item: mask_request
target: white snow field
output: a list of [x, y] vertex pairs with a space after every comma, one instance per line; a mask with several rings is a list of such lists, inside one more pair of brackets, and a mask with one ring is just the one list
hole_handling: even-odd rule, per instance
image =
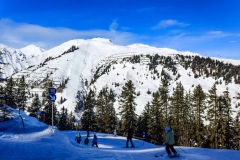
[[[126, 141], [125, 137], [118, 136], [116, 137], [112, 134], [95, 133], [91, 132], [90, 142], [88, 146], [84, 145], [83, 142], [86, 136], [86, 131], [80, 131], [82, 138], [81, 144], [75, 143], [75, 136], [80, 132], [78, 131], [60, 131], [45, 124], [32, 117], [27, 116], [23, 111], [21, 114], [24, 119], [25, 128], [23, 128], [21, 119], [19, 117], [17, 110], [12, 109], [13, 113], [13, 117], [11, 120], [0, 122], [0, 160], [45, 160], [49, 159], [54, 160], [93, 160], [97, 159], [104, 160], [145, 160], [168, 159], [172, 159], [165, 156], [166, 155], [164, 146], [159, 146], [148, 143], [141, 140], [133, 139], [136, 148], [124, 148]], [[208, 149], [191, 147], [175, 146], [176, 150], [183, 156], [173, 159], [199, 160], [240, 160], [240, 151], [219, 149]], [[92, 147], [91, 144], [93, 133], [98, 136], [98, 147]], [[154, 154], [164, 154], [164, 157], [155, 157]]]

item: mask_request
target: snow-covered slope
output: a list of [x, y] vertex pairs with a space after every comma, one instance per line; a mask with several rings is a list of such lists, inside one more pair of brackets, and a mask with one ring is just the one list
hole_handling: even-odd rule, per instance
[[2, 68], [2, 72], [6, 74], [4, 75], [7, 77], [13, 74], [13, 73], [17, 73], [19, 71], [23, 68], [20, 63], [26, 59], [26, 56], [20, 51], [16, 49], [8, 47], [8, 46], [1, 44], [0, 45], [0, 68]]
[[[165, 146], [154, 145], [137, 139], [133, 139], [133, 142], [136, 148], [123, 148], [126, 144], [126, 137], [116, 136], [116, 137], [112, 134], [95, 133], [98, 137], [98, 148], [91, 146], [93, 132], [91, 135], [88, 147], [82, 143], [86, 136], [86, 131], [68, 131], [60, 132], [55, 127], [52, 131], [51, 127], [40, 122], [36, 119], [28, 116], [23, 112], [21, 112], [25, 122], [25, 128], [22, 127], [20, 118], [19, 118], [17, 110], [12, 109], [13, 115], [13, 119], [5, 122], [0, 122], [0, 149], [1, 153], [0, 158], [2, 160], [16, 159], [19, 160], [34, 159], [69, 160], [125, 160], [129, 159], [134, 160], [146, 160], [167, 159], [165, 150]], [[175, 146], [176, 151], [182, 156], [176, 159], [191, 160], [238, 160], [240, 155], [239, 151], [219, 149], [208, 149], [193, 147]], [[74, 139], [79, 132], [82, 136], [82, 140], [80, 144], [76, 143]], [[155, 157], [156, 153], [158, 155], [163, 155], [163, 157]]]
[[[137, 114], [140, 114], [148, 101], [151, 101], [151, 95], [146, 93], [148, 91], [155, 92], [161, 83], [160, 78], [149, 71], [148, 61], [146, 57], [148, 55], [155, 55], [155, 54], [174, 57], [176, 54], [194, 56], [200, 54], [189, 52], [182, 52], [166, 48], [158, 48], [140, 44], [135, 44], [127, 46], [119, 46], [107, 39], [99, 38], [92, 38], [94, 39], [83, 40], [81, 39], [68, 41], [47, 51], [42, 54], [38, 54], [18, 63], [22, 67], [22, 71], [18, 70], [18, 72], [13, 75], [16, 78], [22, 75], [25, 75], [32, 92], [37, 93], [41, 93], [40, 84], [47, 76], [51, 81], [52, 79], [57, 87], [65, 79], [70, 78], [65, 88], [62, 93], [57, 93], [57, 97], [56, 104], [58, 109], [64, 106], [68, 108], [69, 111], [74, 111], [76, 104], [76, 100], [75, 98], [78, 91], [84, 91], [88, 89], [84, 84], [85, 80], [89, 82], [94, 79], [94, 83], [89, 87], [95, 87], [99, 92], [105, 85], [113, 89], [115, 93], [120, 94], [122, 87], [127, 80], [132, 80], [136, 89], [136, 91], [140, 93], [136, 100], [137, 104]], [[180, 65], [178, 63], [176, 66], [181, 77], [177, 78], [171, 71], [164, 69], [167, 72], [173, 77], [169, 89], [171, 94], [177, 82], [182, 82], [185, 90], [191, 90], [200, 83], [206, 93], [212, 86], [216, 79], [204, 77], [194, 78], [194, 75], [190, 69], [186, 70]], [[240, 86], [233, 83], [226, 85], [223, 83], [217, 86], [219, 94], [228, 87], [232, 97], [236, 95]], [[110, 65], [108, 72], [95, 79], [94, 76], [99, 68]], [[142, 55], [139, 63], [133, 63], [122, 60], [125, 58], [130, 57], [134, 55]], [[240, 65], [240, 61], [234, 60], [227, 60], [221, 59], [228, 63], [230, 62]], [[163, 69], [163, 66], [158, 65], [156, 69], [160, 74]], [[66, 101], [60, 105], [60, 99], [65, 97]], [[7, 70], [9, 76], [14, 73], [12, 70]], [[236, 100], [232, 99], [232, 106], [235, 106]], [[116, 100], [115, 107], [118, 108], [118, 103]], [[27, 55], [31, 55], [31, 51], [28, 51]], [[34, 48], [32, 52], [36, 52]]]
[[37, 56], [42, 54], [46, 51], [45, 50], [41, 48], [34, 45], [29, 45], [25, 47], [20, 49], [21, 52], [25, 54], [26, 58], [29, 58]]

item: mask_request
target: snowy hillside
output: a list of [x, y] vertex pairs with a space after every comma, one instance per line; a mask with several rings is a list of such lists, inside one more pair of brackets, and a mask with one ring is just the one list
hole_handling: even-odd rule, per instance
[[23, 68], [20, 63], [21, 62], [25, 60], [26, 60], [26, 56], [19, 50], [12, 48], [9, 47], [5, 45], [1, 44], [0, 45], [0, 68], [2, 68], [2, 72], [6, 75], [3, 76], [7, 77], [10, 76], [14, 73], [15, 73], [19, 71]]
[[[22, 52], [26, 52], [27, 58], [21, 58], [25, 60], [16, 64], [22, 68], [17, 70], [11, 69], [4, 69], [5, 72], [9, 77], [12, 73], [14, 78], [17, 78], [25, 74], [31, 93], [41, 93], [42, 89], [41, 82], [47, 78], [53, 81], [57, 88], [61, 82], [69, 78], [66, 88], [61, 92], [57, 92], [57, 99], [56, 103], [58, 110], [64, 106], [67, 107], [69, 111], [73, 111], [76, 104], [76, 96], [78, 91], [85, 91], [90, 87], [95, 87], [98, 93], [105, 85], [112, 89], [118, 96], [121, 92], [122, 87], [127, 80], [132, 80], [138, 94], [136, 101], [137, 105], [136, 111], [139, 115], [148, 101], [151, 101], [151, 94], [147, 94], [147, 91], [154, 92], [156, 91], [161, 83], [161, 78], [151, 71], [149, 69], [149, 60], [148, 55], [152, 56], [156, 55], [163, 56], [169, 56], [176, 60], [176, 55], [193, 56], [200, 56], [198, 53], [182, 52], [166, 48], [157, 48], [141, 44], [135, 44], [127, 46], [121, 46], [114, 43], [107, 39], [99, 38], [92, 38], [94, 39], [82, 40], [71, 40], [40, 54], [40, 49], [32, 46], [24, 49], [21, 49]], [[172, 78], [169, 88], [171, 94], [177, 82], [181, 82], [183, 85], [186, 91], [191, 90], [200, 83], [206, 93], [212, 86], [216, 80], [212, 77], [206, 77], [202, 76], [195, 79], [193, 72], [189, 69], [187, 70], [181, 65], [176, 63], [175, 66], [180, 77], [173, 74], [171, 70], [166, 69], [163, 65], [157, 65], [156, 70], [159, 74], [163, 70], [169, 74]], [[228, 88], [232, 98], [232, 106], [235, 106], [237, 102], [234, 98], [240, 86], [234, 83], [224, 84], [226, 83], [222, 83], [217, 86], [219, 94], [220, 93]], [[130, 58], [137, 55], [141, 57], [139, 63], [133, 63], [126, 60], [126, 58]], [[228, 63], [232, 62], [235, 65], [240, 65], [240, 61], [234, 60], [226, 60], [222, 59], [221, 61]], [[93, 82], [90, 86], [85, 86], [84, 83], [87, 79], [88, 83]], [[60, 98], [67, 99], [64, 103], [60, 104]], [[16, 61], [9, 61], [13, 67]], [[118, 101], [115, 102], [116, 110], [118, 107]], [[22, 53], [17, 51], [16, 51], [16, 53]], [[29, 55], [35, 55], [34, 57]], [[104, 71], [105, 68], [107, 72]]]
[[[126, 137], [119, 136], [115, 137], [111, 134], [95, 133], [98, 137], [98, 144], [99, 148], [93, 147], [91, 145], [93, 132], [91, 134], [89, 147], [82, 143], [86, 136], [86, 131], [80, 131], [82, 136], [82, 140], [80, 144], [76, 143], [74, 139], [79, 132], [77, 131], [59, 131], [55, 128], [53, 131], [50, 126], [45, 125], [34, 118], [27, 116], [24, 112], [20, 112], [23, 117], [25, 124], [25, 128], [22, 127], [22, 123], [17, 110], [12, 109], [13, 119], [6, 121], [0, 123], [0, 148], [1, 154], [0, 156], [1, 160], [16, 159], [20, 160], [31, 159], [40, 159], [63, 160], [67, 159], [70, 160], [125, 160], [129, 159], [134, 160], [146, 160], [167, 159], [164, 146], [159, 146], [148, 143], [141, 140], [134, 139], [133, 142], [137, 148], [124, 148], [126, 141]], [[240, 156], [240, 151], [217, 149], [207, 149], [191, 147], [176, 146], [177, 153], [180, 153], [181, 157], [175, 159], [188, 160], [238, 160]], [[163, 157], [155, 157], [156, 153], [158, 155], [163, 155]]]
[[41, 48], [34, 45], [30, 45], [28, 46], [27, 46], [23, 48], [20, 49], [21, 52], [24, 53], [27, 59], [30, 58], [43, 54], [45, 51], [45, 50]]

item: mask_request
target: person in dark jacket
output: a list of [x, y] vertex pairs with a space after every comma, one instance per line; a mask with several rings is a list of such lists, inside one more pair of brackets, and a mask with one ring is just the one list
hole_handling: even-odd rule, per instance
[[[174, 133], [173, 133], [171, 128], [170, 126], [166, 126], [165, 131], [166, 129], [167, 134], [166, 135], [165, 145], [166, 145], [165, 149], [169, 157], [174, 157], [179, 156], [175, 149], [174, 148], [175, 141], [174, 138]], [[172, 156], [171, 152], [172, 150], [173, 154]]]
[[126, 148], [128, 148], [128, 144], [130, 140], [131, 146], [131, 148], [135, 148], [135, 147], [132, 141], [133, 133], [133, 129], [131, 128], [129, 128], [127, 133], [127, 137]]
[[87, 135], [84, 141], [84, 144], [87, 145], [88, 145], [89, 141], [88, 137]]
[[97, 145], [98, 140], [96, 134], [94, 134], [93, 141], [92, 142], [92, 146], [96, 145], [96, 147], [98, 147], [98, 143]]
[[81, 140], [81, 136], [79, 132], [75, 139], [77, 143], [79, 143], [80, 145]]

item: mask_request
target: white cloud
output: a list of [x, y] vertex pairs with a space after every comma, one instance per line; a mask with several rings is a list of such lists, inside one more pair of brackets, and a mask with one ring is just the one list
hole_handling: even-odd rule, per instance
[[214, 37], [223, 37], [230, 36], [234, 36], [235, 34], [228, 33], [223, 31], [211, 31], [207, 32], [207, 35]]
[[23, 23], [18, 23], [13, 21], [9, 19], [0, 19], [0, 43], [16, 48], [21, 48], [27, 45], [32, 44], [36, 45], [45, 49], [49, 49], [56, 46], [69, 40], [76, 39], [87, 39], [95, 37], [109, 38], [114, 42], [119, 44], [124, 45], [130, 44], [142, 38], [135, 34], [128, 32], [122, 32], [116, 31], [118, 24], [115, 19], [111, 24], [109, 30], [75, 30], [67, 28], [52, 28], [29, 24]]
[[112, 31], [116, 31], [119, 24], [118, 24], [116, 19], [114, 19], [112, 23], [110, 25], [109, 30]]
[[168, 20], [162, 20], [156, 25], [151, 28], [155, 29], [159, 29], [171, 27], [175, 26], [180, 27], [185, 27], [190, 25], [188, 24], [183, 22], [179, 22], [176, 20], [170, 19], [166, 19]]

